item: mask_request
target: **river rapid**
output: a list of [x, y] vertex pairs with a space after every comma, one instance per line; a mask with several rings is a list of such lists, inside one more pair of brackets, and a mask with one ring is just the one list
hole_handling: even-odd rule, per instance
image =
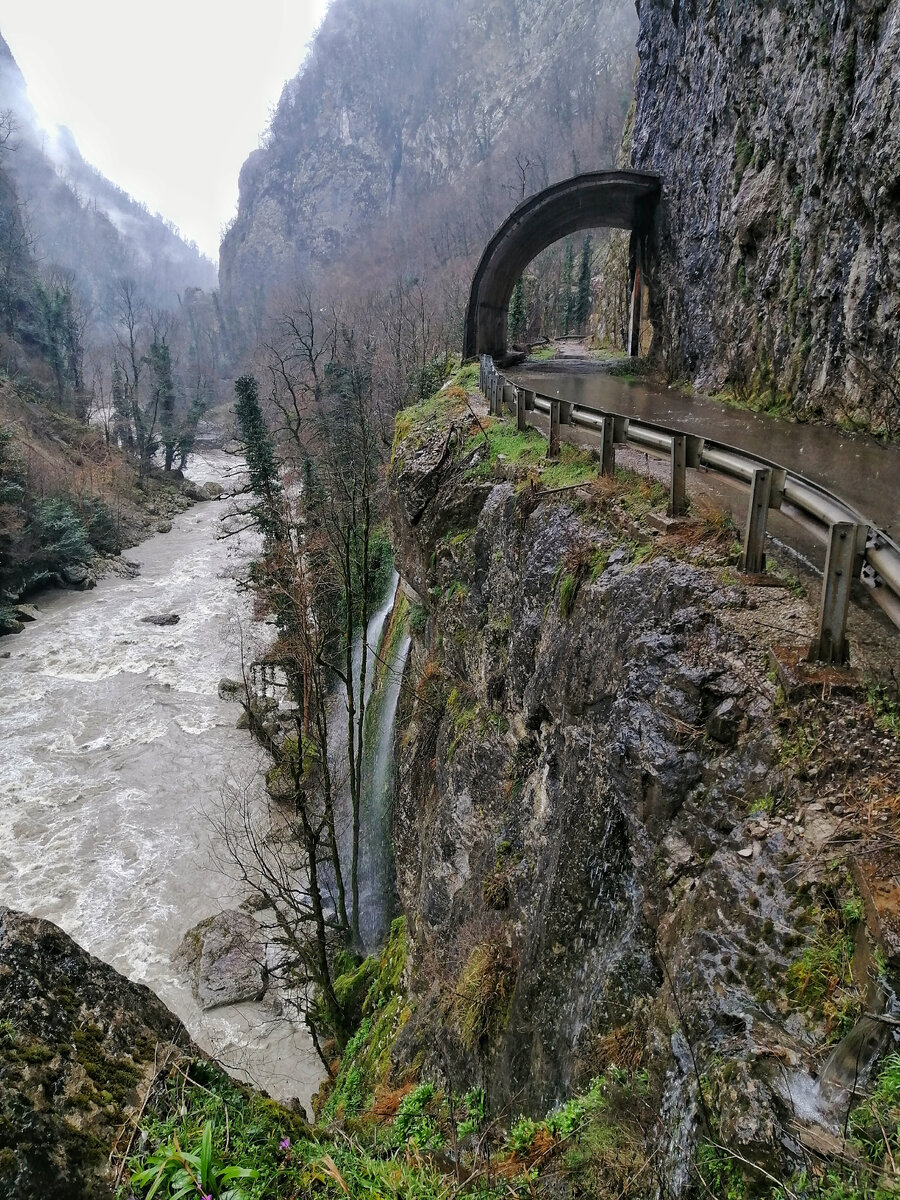
[[[243, 896], [217, 864], [218, 852], [208, 814], [216, 810], [225, 787], [259, 787], [259, 756], [248, 734], [234, 728], [241, 708], [218, 697], [219, 678], [240, 676], [241, 651], [254, 637], [247, 598], [234, 584], [253, 547], [247, 538], [219, 538], [225, 503], [203, 503], [176, 517], [171, 533], [155, 536], [127, 553], [142, 566], [137, 578], [105, 577], [91, 593], [50, 592], [37, 599], [41, 619], [0, 643], [0, 719], [0, 903], [57, 923], [81, 945], [135, 981], [148, 984], [183, 1021], [196, 1041], [230, 1070], [282, 1099], [298, 1098], [307, 1107], [322, 1073], [306, 1032], [265, 1004], [244, 1004], [202, 1013], [172, 959], [186, 931], [204, 918], [237, 905]], [[213, 453], [191, 460], [190, 477], [227, 483], [235, 460]], [[179, 614], [179, 623], [164, 627], [142, 622], [143, 617], [171, 612]]]

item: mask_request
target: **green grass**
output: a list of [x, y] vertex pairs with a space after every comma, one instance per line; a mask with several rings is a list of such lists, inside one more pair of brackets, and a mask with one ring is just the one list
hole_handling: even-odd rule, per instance
[[547, 361], [557, 358], [557, 350], [551, 346], [540, 346], [533, 349], [529, 354], [529, 358], [539, 361]]
[[471, 391], [477, 387], [480, 371], [479, 363], [477, 361], [463, 365], [451, 376], [450, 383], [451, 385]]
[[560, 448], [560, 459], [544, 467], [541, 474], [541, 487], [546, 490], [583, 485], [588, 483], [599, 475], [600, 465], [588, 450], [565, 442]]
[[488, 479], [502, 466], [528, 466], [541, 464], [546, 455], [546, 441], [539, 431], [530, 427], [524, 431], [518, 431], [514, 424], [504, 419], [487, 419], [482, 422], [484, 432], [478, 430], [469, 437], [462, 454], [469, 456], [481, 447], [485, 456], [467, 471], [467, 478]]

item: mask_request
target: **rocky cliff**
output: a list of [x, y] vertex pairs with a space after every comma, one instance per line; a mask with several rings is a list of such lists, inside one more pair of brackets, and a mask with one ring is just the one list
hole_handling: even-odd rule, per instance
[[308, 286], [325, 268], [346, 257], [362, 237], [366, 240], [365, 264], [357, 263], [355, 273], [385, 271], [388, 277], [438, 271], [450, 261], [477, 256], [501, 219], [521, 197], [573, 172], [612, 164], [631, 92], [635, 16], [625, 0], [519, 0], [470, 0], [454, 5], [435, 5], [419, 0], [334, 0], [300, 74], [286, 85], [262, 147], [250, 155], [241, 172], [239, 210], [220, 248], [220, 281], [226, 313], [254, 335], [268, 299], [284, 284]]
[[116, 1170], [109, 1164], [115, 1149], [121, 1162], [131, 1145], [132, 1116], [140, 1110], [154, 1079], [170, 1059], [191, 1046], [180, 1023], [147, 988], [131, 983], [78, 947], [55, 925], [0, 908], [0, 1197], [18, 1200], [111, 1197], [116, 1193]]
[[639, 0], [639, 63], [632, 160], [635, 167], [660, 171], [665, 183], [650, 287], [657, 353], [673, 377], [685, 375], [714, 390], [730, 384], [741, 398], [870, 429], [896, 432], [900, 427], [900, 5], [892, 0], [790, 2], [777, 5], [739, 0]]
[[[399, 728], [395, 833], [399, 893], [410, 931], [414, 1014], [400, 1038], [399, 1054], [461, 1090], [474, 1078], [485, 1085], [493, 1113], [543, 1112], [572, 1088], [609, 1069], [646, 1081], [643, 1135], [617, 1133], [631, 1149], [597, 1178], [614, 1194], [645, 1196], [651, 1191], [617, 1190], [638, 1159], [669, 1196], [691, 1195], [710, 1143], [727, 1146], [722, 1187], [734, 1153], [782, 1181], [801, 1168], [807, 1147], [835, 1149], [854, 1068], [861, 1080], [891, 1041], [891, 1026], [861, 1016], [891, 1004], [899, 960], [888, 917], [872, 908], [867, 926], [845, 847], [867, 818], [868, 762], [885, 766], [873, 819], [897, 822], [889, 801], [900, 781], [900, 742], [880, 734], [864, 696], [822, 698], [817, 705], [780, 691], [767, 659], [770, 629], [801, 647], [811, 632], [807, 604], [786, 588], [748, 588], [730, 570], [733, 534], [715, 513], [664, 534], [665, 491], [642, 473], [601, 480], [590, 454], [565, 447], [561, 464], [544, 460], [544, 439], [476, 415], [463, 396], [450, 392], [440, 403], [400, 414], [391, 470], [392, 523], [399, 572], [420, 598], [412, 613], [414, 640]], [[862, 855], [855, 871], [867, 897], [887, 867]]]

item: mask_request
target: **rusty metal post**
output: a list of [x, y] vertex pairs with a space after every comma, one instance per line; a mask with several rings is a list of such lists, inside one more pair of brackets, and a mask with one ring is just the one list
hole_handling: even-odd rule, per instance
[[762, 574], [765, 570], [765, 542], [767, 518], [771, 491], [771, 470], [767, 468], [758, 468], [753, 471], [751, 483], [744, 539], [744, 547], [741, 560], [741, 571], [750, 574]]
[[808, 661], [842, 665], [850, 661], [846, 635], [846, 626], [852, 583], [856, 569], [860, 526], [849, 522], [837, 522], [830, 527], [823, 582], [818, 631], [818, 635], [809, 652]]
[[601, 430], [600, 434], [601, 444], [600, 450], [601, 454], [601, 476], [614, 476], [615, 472], [614, 418], [610, 416], [604, 416], [601, 421]]
[[670, 465], [671, 463], [670, 494], [668, 513], [669, 517], [676, 517], [684, 515], [687, 511], [686, 478], [686, 467], [687, 455], [685, 434], [673, 434], [672, 441]]
[[637, 357], [640, 353], [640, 340], [642, 309], [642, 240], [639, 235], [633, 238], [634, 256], [634, 271], [629, 319], [628, 356]]
[[560, 401], [556, 399], [550, 399], [550, 429], [549, 434], [548, 457], [552, 459], [559, 457], [560, 451]]
[[516, 407], [517, 429], [520, 433], [526, 429], [526, 393], [524, 388], [516, 388]]

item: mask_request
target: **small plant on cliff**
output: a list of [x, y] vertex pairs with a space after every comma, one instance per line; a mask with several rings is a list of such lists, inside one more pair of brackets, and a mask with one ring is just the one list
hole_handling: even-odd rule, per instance
[[457, 1125], [457, 1137], [463, 1138], [471, 1134], [478, 1133], [484, 1125], [485, 1117], [485, 1090], [479, 1086], [469, 1090], [464, 1096], [463, 1105], [466, 1114]]
[[523, 1155], [529, 1152], [541, 1127], [540, 1123], [529, 1117], [522, 1116], [515, 1122], [510, 1130], [509, 1143], [512, 1149], [518, 1154]]
[[894, 680], [892, 684], [882, 683], [873, 683], [869, 685], [866, 696], [867, 702], [874, 716], [876, 724], [880, 730], [895, 737], [900, 738], [900, 685]]
[[437, 1150], [444, 1145], [445, 1138], [437, 1122], [436, 1115], [430, 1111], [435, 1105], [435, 1086], [427, 1082], [419, 1085], [402, 1100], [393, 1123], [392, 1138], [395, 1144], [412, 1145], [421, 1149]]
[[454, 1004], [460, 1037], [466, 1048], [474, 1049], [501, 1031], [506, 1025], [515, 985], [516, 964], [509, 948], [503, 944], [483, 942], [473, 948], [459, 979]]
[[823, 1021], [830, 1038], [837, 1040], [852, 1028], [861, 1010], [861, 998], [853, 982], [852, 963], [854, 950], [853, 931], [863, 912], [858, 896], [854, 894], [841, 901], [826, 905], [814, 911], [815, 925], [812, 935], [801, 954], [788, 968], [789, 1002], [793, 1009], [809, 1011], [815, 1021]]
[[138, 1188], [150, 1184], [146, 1200], [158, 1194], [170, 1197], [174, 1200], [200, 1195], [211, 1200], [227, 1200], [240, 1194], [227, 1186], [236, 1180], [251, 1180], [257, 1178], [257, 1170], [248, 1167], [224, 1164], [220, 1158], [214, 1136], [216, 1130], [212, 1121], [206, 1121], [198, 1145], [191, 1150], [181, 1148], [177, 1134], [173, 1134], [172, 1141], [149, 1156], [144, 1167], [132, 1176], [131, 1183]]

